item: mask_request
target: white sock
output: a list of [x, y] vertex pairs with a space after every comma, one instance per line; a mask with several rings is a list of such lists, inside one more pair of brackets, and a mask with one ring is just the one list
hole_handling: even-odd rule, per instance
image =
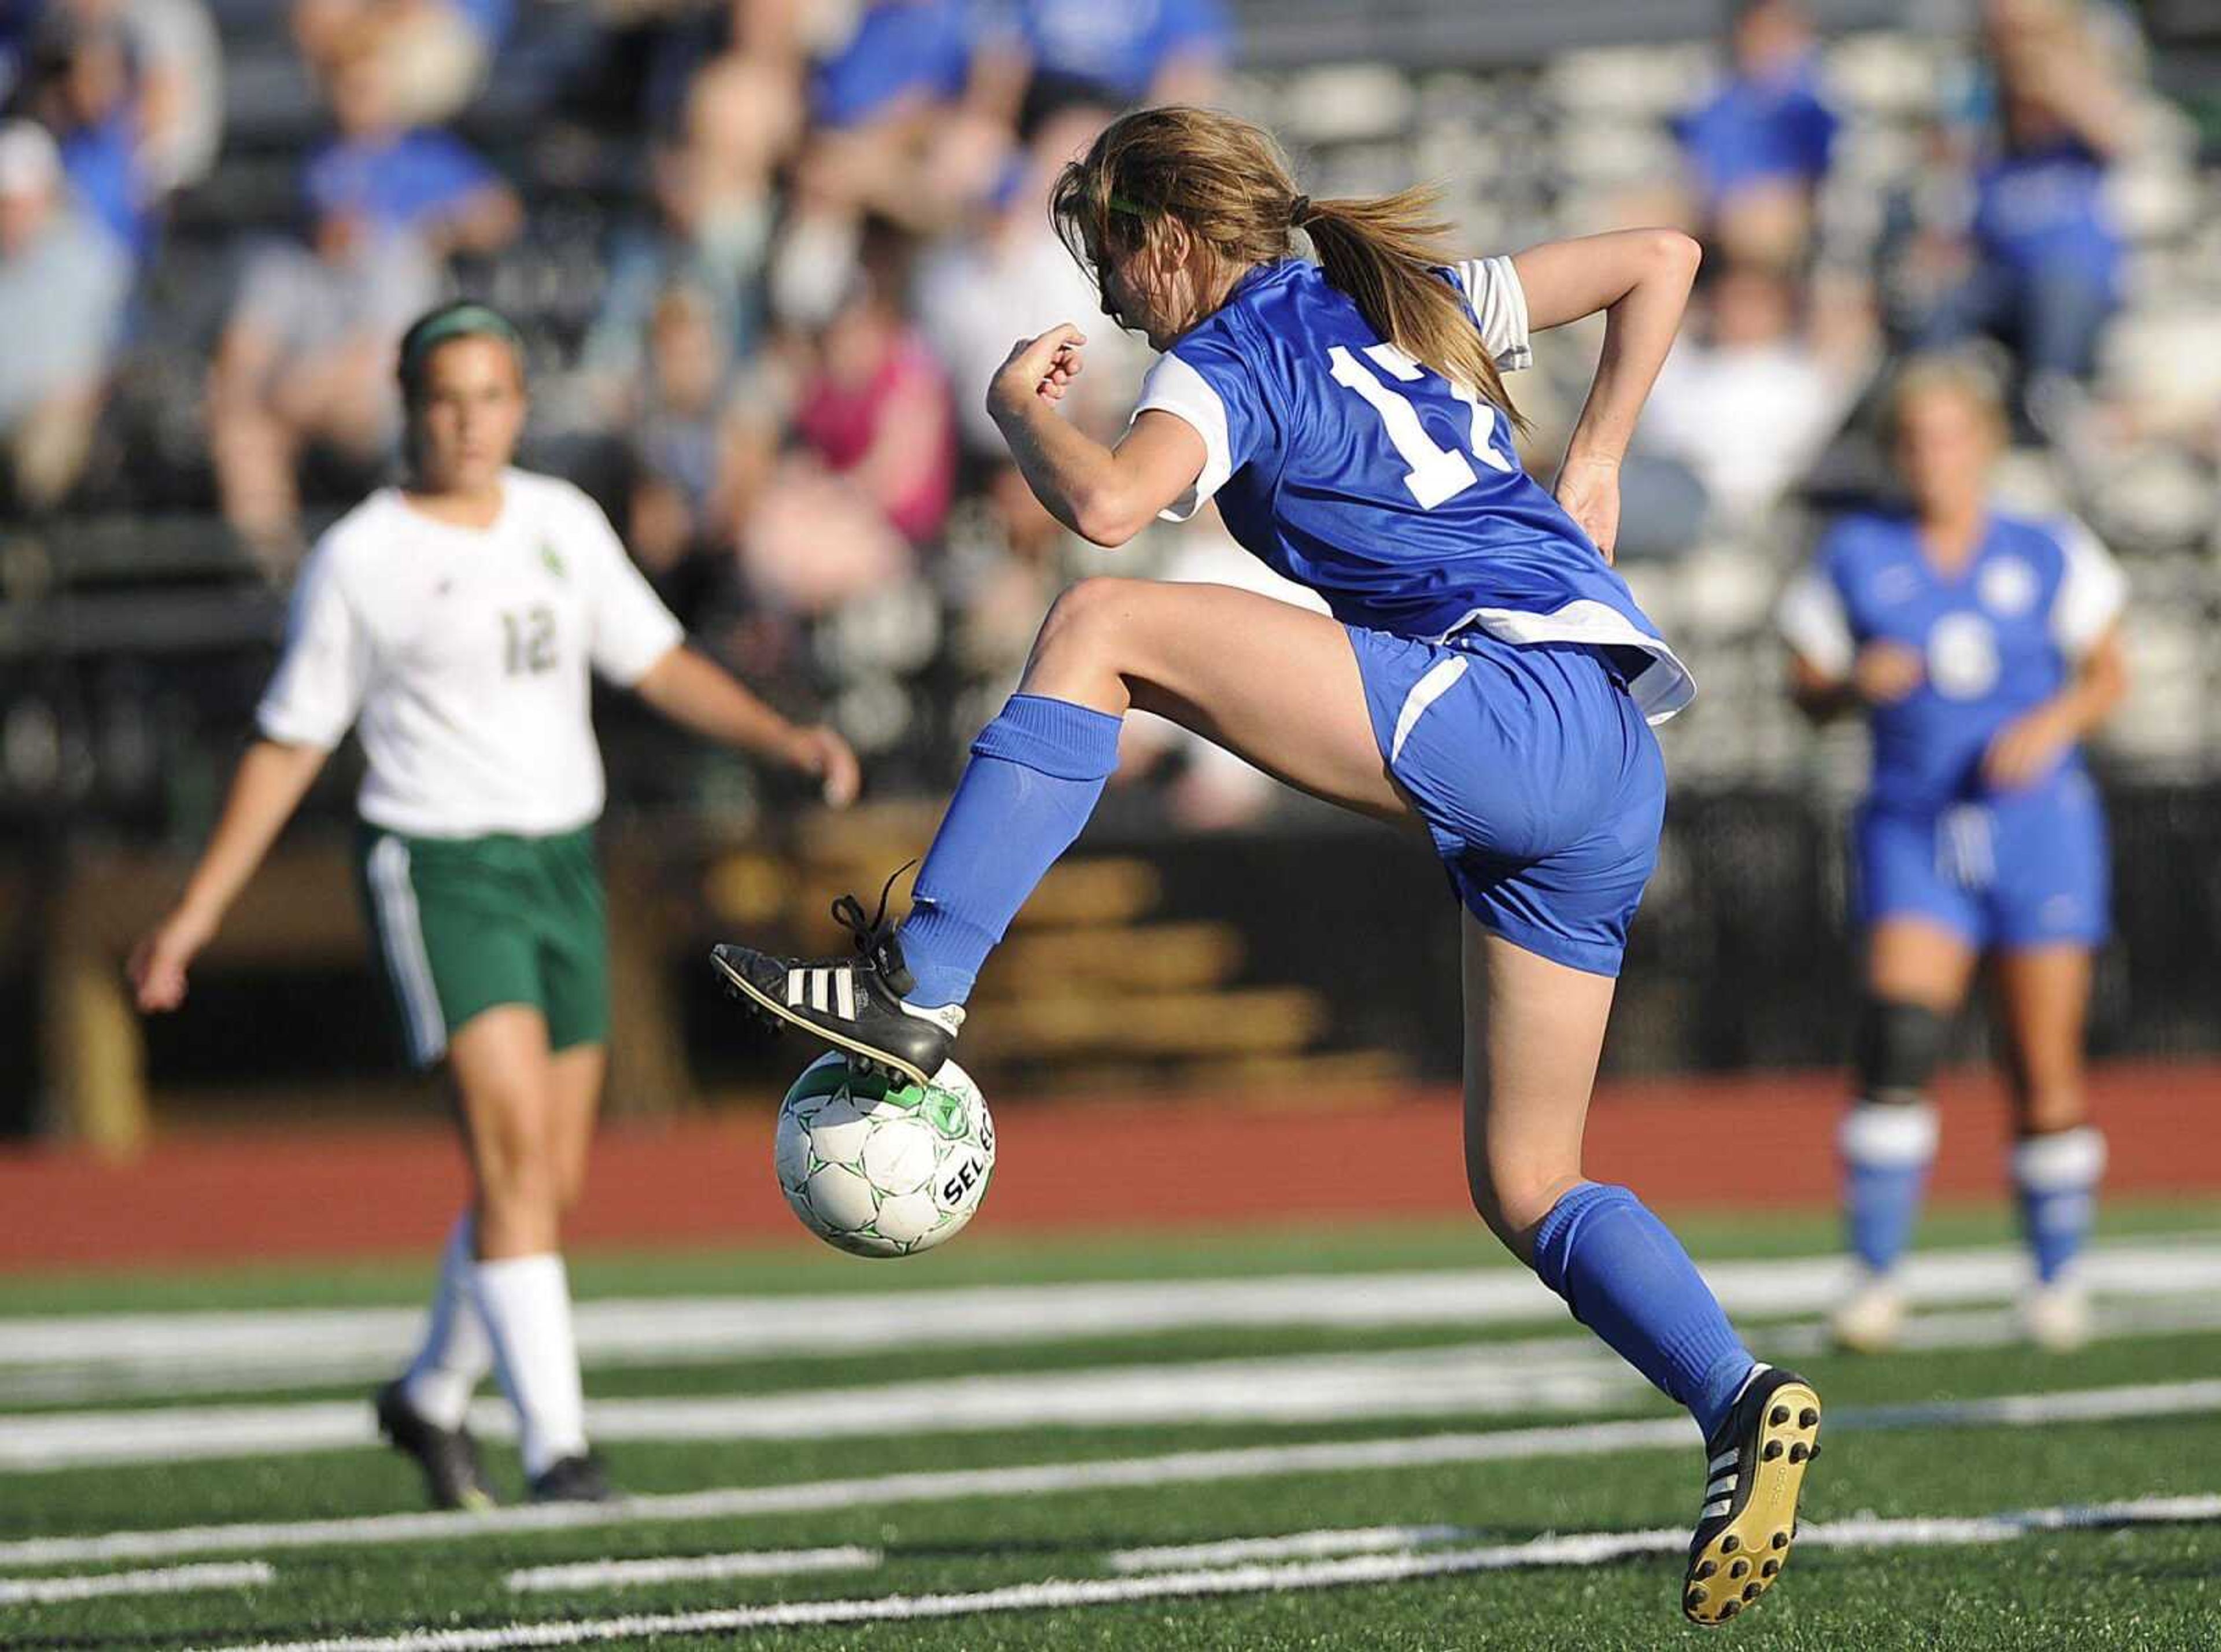
[[528, 1476], [536, 1478], [559, 1460], [585, 1452], [583, 1397], [565, 1265], [560, 1256], [552, 1253], [478, 1263], [472, 1270], [476, 1296], [487, 1328], [501, 1384], [517, 1412], [522, 1462]]
[[403, 1392], [409, 1405], [421, 1416], [441, 1428], [453, 1430], [462, 1425], [472, 1392], [493, 1366], [492, 1349], [472, 1289], [474, 1222], [467, 1211], [454, 1223], [442, 1255], [440, 1274], [422, 1343], [402, 1380]]

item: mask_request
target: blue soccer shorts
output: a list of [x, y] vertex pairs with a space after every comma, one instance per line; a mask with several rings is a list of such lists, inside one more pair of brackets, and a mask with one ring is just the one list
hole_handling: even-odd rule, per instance
[[2086, 773], [2074, 768], [2035, 787], [1934, 810], [1911, 810], [1868, 804], [1859, 812], [1854, 832], [1860, 913], [1867, 925], [1891, 917], [1924, 917], [1953, 930], [1977, 948], [2022, 949], [2062, 943], [2098, 947], [2110, 932], [2110, 860], [2103, 809]]
[[1541, 956], [1593, 974], [1617, 975], [1630, 923], [1656, 860], [1666, 792], [1663, 764], [1655, 739], [1615, 668], [1597, 650], [1574, 644], [1513, 645], [1473, 631], [1436, 644], [1349, 626], [1376, 739], [1392, 774], [1417, 805], [1460, 901], [1484, 929]]

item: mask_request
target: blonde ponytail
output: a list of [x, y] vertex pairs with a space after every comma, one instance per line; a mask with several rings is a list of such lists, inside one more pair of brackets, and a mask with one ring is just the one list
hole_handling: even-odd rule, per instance
[[1419, 186], [1387, 197], [1312, 200], [1298, 191], [1286, 159], [1271, 136], [1252, 123], [1218, 111], [1175, 105], [1133, 111], [1108, 126], [1083, 158], [1067, 166], [1052, 194], [1051, 215], [1068, 248], [1099, 278], [1105, 257], [1138, 251], [1171, 218], [1233, 266], [1244, 267], [1292, 256], [1292, 231], [1306, 230], [1328, 282], [1349, 297], [1380, 338], [1500, 409], [1517, 428], [1525, 428], [1463, 297], [1438, 271], [1452, 259], [1436, 191]]

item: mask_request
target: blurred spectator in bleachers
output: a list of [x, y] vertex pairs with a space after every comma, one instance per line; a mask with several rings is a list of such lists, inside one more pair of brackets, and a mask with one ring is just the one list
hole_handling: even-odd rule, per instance
[[[1657, 380], [1638, 430], [1638, 449], [1645, 460], [1666, 460], [1682, 468], [1702, 489], [1697, 502], [1674, 491], [1669, 479], [1637, 472], [1630, 493], [1652, 496], [1628, 516], [1637, 519], [1635, 551], [1684, 548], [1698, 532], [1738, 535], [1752, 529], [1805, 472], [1844, 420], [1874, 368], [1873, 327], [1858, 297], [1824, 288], [1817, 297], [1785, 270], [1750, 260], [1729, 260], [1708, 275], [1696, 310]], [[1687, 522], [1692, 503], [1699, 508], [1696, 522]]]
[[2012, 347], [2019, 364], [2016, 421], [2024, 434], [2056, 423], [2094, 371], [2102, 328], [2120, 303], [2124, 246], [2105, 201], [2107, 169], [2130, 141], [2132, 103], [2115, 56], [2074, 0], [1986, 0], [1982, 34], [1991, 75], [1980, 93], [1968, 144], [1974, 172], [1964, 247], [1965, 272], [1929, 320], [1922, 342], [1930, 348], [1949, 347], [1979, 332], [1998, 337]]
[[292, 15], [294, 37], [312, 68], [328, 78], [355, 54], [368, 51], [385, 72], [393, 117], [404, 127], [439, 124], [460, 112], [482, 87], [494, 54], [514, 22], [516, 0], [297, 0]]
[[829, 316], [816, 329], [788, 335], [742, 397], [741, 444], [754, 453], [735, 457], [738, 475], [761, 479], [748, 491], [741, 552], [748, 586], [777, 608], [803, 615], [825, 612], [877, 585], [900, 580], [937, 541], [954, 493], [957, 443], [946, 374], [903, 309], [910, 249], [900, 229], [876, 220], [867, 227], [864, 247]]
[[1730, 37], [1731, 70], [1724, 85], [1677, 123], [1677, 133], [1697, 198], [1699, 222], [1708, 237], [1737, 255], [1784, 261], [1801, 256], [1810, 229], [1814, 198], [1829, 170], [1838, 119], [1821, 92], [1811, 21], [1797, 0], [1743, 0], [1737, 5]]
[[441, 268], [426, 242], [344, 212], [316, 216], [305, 244], [272, 243], [251, 255], [213, 361], [207, 390], [210, 441], [222, 513], [263, 570], [276, 578], [289, 573], [303, 548], [298, 468], [310, 449], [330, 453], [360, 472], [376, 466], [391, 451], [400, 424], [392, 356], [405, 326], [437, 298]]
[[601, 416], [623, 417], [646, 363], [648, 329], [659, 300], [675, 284], [683, 285], [712, 310], [715, 329], [735, 357], [752, 354], [762, 319], [762, 284], [778, 204], [774, 186], [775, 170], [789, 157], [800, 132], [800, 98], [791, 79], [764, 61], [736, 55], [717, 59], [698, 76], [687, 103], [683, 131], [658, 147], [652, 162], [653, 220], [621, 228], [611, 250], [603, 300], [581, 349], [581, 366]]
[[224, 118], [222, 44], [213, 21], [202, 0], [56, 0], [59, 5], [97, 28], [113, 28], [123, 42], [134, 92], [138, 173], [147, 193], [158, 197], [200, 182], [210, 173], [220, 149]]
[[1054, 229], [1046, 207], [1057, 172], [1093, 140], [1110, 113], [1098, 105], [1078, 104], [1042, 125], [997, 197], [975, 220], [941, 241], [925, 258], [919, 272], [916, 304], [920, 327], [949, 376], [964, 450], [983, 461], [1006, 462], [1007, 447], [985, 409], [985, 390], [1017, 338], [1035, 336], [1061, 322], [1077, 322], [1090, 336], [1089, 372], [1073, 385], [1064, 410], [1104, 440], [1114, 439], [1134, 400], [1150, 353], [1102, 316], [1100, 295]]
[[679, 283], [666, 289], [654, 305], [647, 333], [647, 354], [635, 406], [628, 418], [630, 484], [626, 523], [628, 545], [669, 607], [690, 623], [716, 588], [715, 553], [730, 550], [737, 535], [736, 510], [741, 495], [732, 410], [736, 364], [730, 335], [721, 326], [722, 308], [703, 290]]
[[324, 84], [337, 134], [309, 160], [303, 185], [312, 209], [321, 220], [355, 219], [373, 236], [404, 235], [417, 240], [436, 255], [493, 253], [514, 240], [522, 226], [522, 209], [516, 195], [485, 161], [451, 134], [411, 123], [392, 59], [379, 48], [374, 34], [359, 33], [328, 61]]
[[1024, 112], [1026, 126], [1045, 102], [1062, 103], [1076, 93], [1117, 110], [1137, 103], [1215, 103], [1223, 97], [1224, 72], [1233, 44], [1231, 22], [1221, 0], [1129, 0], [1129, 3], [1106, 3], [1104, 0], [981, 0], [973, 27], [979, 60], [977, 73], [1014, 119]]
[[82, 471], [120, 336], [122, 316], [130, 288], [130, 266], [120, 247], [70, 203], [58, 147], [45, 129], [26, 120], [0, 123], [0, 441], [7, 460], [6, 484], [16, 505], [34, 510], [52, 507], [66, 494]]
[[44, 12], [33, 34], [22, 104], [54, 135], [72, 186], [79, 202], [103, 225], [135, 264], [150, 258], [157, 237], [160, 197], [141, 145], [141, 113], [123, 31], [112, 16], [55, 5]]

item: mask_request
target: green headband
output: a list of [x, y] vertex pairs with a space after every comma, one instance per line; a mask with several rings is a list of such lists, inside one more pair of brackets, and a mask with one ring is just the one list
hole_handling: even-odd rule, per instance
[[481, 336], [495, 338], [515, 351], [521, 365], [526, 350], [522, 335], [512, 322], [490, 306], [472, 301], [463, 301], [431, 315], [413, 326], [403, 341], [399, 371], [404, 383], [415, 383], [429, 354], [441, 344], [463, 337]]

